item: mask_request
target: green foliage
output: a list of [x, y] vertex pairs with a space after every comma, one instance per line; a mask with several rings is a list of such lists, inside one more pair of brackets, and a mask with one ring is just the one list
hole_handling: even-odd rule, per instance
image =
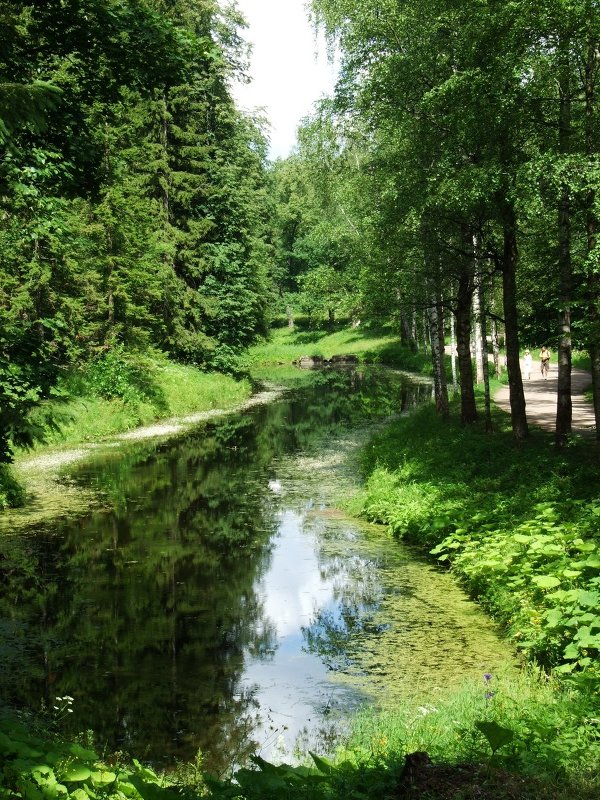
[[46, 734], [35, 735], [25, 726], [10, 718], [0, 719], [0, 753], [2, 761], [0, 776], [0, 793], [6, 797], [20, 797], [29, 800], [54, 800], [59, 797], [80, 800], [103, 798], [140, 798], [144, 800], [173, 800], [178, 796], [167, 780], [159, 777], [153, 770], [134, 759], [130, 764], [116, 760], [109, 765], [100, 759], [94, 750], [74, 742], [66, 742]]
[[[38, 324], [4, 325], [0, 328], [0, 463], [10, 462], [15, 447], [31, 447], [34, 442], [43, 438], [43, 431], [31, 413], [42, 400], [58, 394], [54, 389], [58, 373], [59, 349], [53, 333], [60, 328], [60, 324], [40, 320]], [[52, 420], [46, 420], [50, 425]]]
[[[600, 617], [596, 612], [600, 604], [600, 559], [597, 554], [596, 527], [600, 504], [572, 501], [561, 503], [538, 503], [532, 510], [532, 516], [514, 527], [494, 529], [491, 515], [479, 515], [474, 524], [459, 528], [431, 551], [444, 561], [451, 559], [455, 569], [462, 575], [471, 589], [501, 614], [518, 646], [530, 656], [548, 665], [558, 665], [559, 672], [570, 673], [577, 667], [586, 668], [596, 676], [600, 650]], [[510, 593], [511, 601], [507, 603], [506, 591]]]
[[[394, 534], [429, 547], [438, 561], [451, 567], [466, 586], [506, 627], [511, 638], [527, 657], [567, 674], [583, 670], [586, 676], [597, 681], [600, 658], [600, 617], [596, 614], [600, 601], [600, 564], [597, 525], [600, 506], [594, 491], [597, 479], [597, 466], [582, 442], [560, 455], [550, 452], [545, 435], [538, 435], [526, 449], [513, 446], [506, 432], [497, 433], [492, 443], [482, 430], [442, 424], [428, 407], [393, 425], [364, 450], [363, 463], [368, 480], [361, 508], [369, 518], [387, 523]], [[500, 429], [505, 421], [498, 415], [495, 423]], [[488, 458], [491, 444], [495, 458]]]
[[116, 345], [102, 353], [86, 366], [84, 380], [85, 384], [92, 394], [108, 400], [119, 398], [127, 403], [145, 401], [151, 401], [159, 410], [165, 407], [165, 402], [155, 384], [155, 375], [152, 362], [147, 359], [134, 358], [134, 354], [126, 352], [122, 345]]
[[25, 500], [25, 493], [22, 486], [17, 481], [9, 468], [5, 465], [0, 465], [0, 510], [22, 506]]

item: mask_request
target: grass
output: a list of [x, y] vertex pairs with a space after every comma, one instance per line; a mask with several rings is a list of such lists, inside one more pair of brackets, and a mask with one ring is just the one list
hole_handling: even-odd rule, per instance
[[477, 789], [477, 784], [488, 784], [481, 796], [498, 798], [511, 797], [516, 775], [527, 780], [527, 785], [522, 780], [518, 797], [573, 798], [595, 797], [598, 787], [597, 771], [600, 764], [600, 749], [596, 721], [589, 719], [590, 705], [583, 703], [581, 694], [562, 686], [539, 670], [527, 669], [516, 675], [486, 675], [478, 682], [466, 683], [463, 688], [434, 706], [404, 707], [383, 713], [363, 712], [356, 717], [346, 748], [346, 758], [376, 759], [392, 764], [403, 760], [405, 753], [426, 752], [445, 786], [435, 785], [436, 770], [432, 767], [415, 778], [429, 784], [430, 795], [422, 785], [419, 797], [455, 796], [441, 791], [449, 786], [464, 791]]
[[293, 330], [286, 327], [274, 328], [269, 339], [250, 348], [247, 354], [247, 362], [251, 369], [255, 367], [276, 364], [290, 364], [304, 356], [327, 358], [338, 355], [356, 355], [360, 361], [368, 363], [384, 363], [419, 372], [430, 370], [429, 357], [412, 353], [406, 348], [401, 347], [398, 337], [390, 328], [370, 329], [364, 327], [352, 328], [347, 324], [333, 331], [326, 329], [310, 329], [299, 322]]
[[[231, 408], [248, 398], [251, 392], [250, 382], [246, 380], [238, 381], [228, 376], [216, 373], [203, 373], [193, 367], [169, 362], [165, 359], [158, 359], [146, 365], [150, 372], [153, 392], [131, 398], [98, 396], [79, 376], [71, 376], [65, 382], [63, 387], [70, 397], [66, 402], [53, 402], [40, 409], [40, 417], [50, 415], [55, 420], [53, 425], [47, 425], [44, 440], [33, 449], [37, 453], [51, 447], [68, 447], [84, 442], [95, 442], [138, 426], [152, 423], [158, 420], [207, 410]], [[18, 453], [18, 459], [28, 455], [29, 451]]]

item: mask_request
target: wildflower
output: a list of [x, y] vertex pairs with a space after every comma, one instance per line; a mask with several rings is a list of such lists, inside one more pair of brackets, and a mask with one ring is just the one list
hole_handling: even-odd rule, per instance
[[492, 680], [493, 676], [491, 673], [485, 673], [483, 676], [485, 683], [489, 683]]
[[495, 692], [489, 691], [485, 693], [485, 699], [488, 700], [492, 699], [495, 695]]

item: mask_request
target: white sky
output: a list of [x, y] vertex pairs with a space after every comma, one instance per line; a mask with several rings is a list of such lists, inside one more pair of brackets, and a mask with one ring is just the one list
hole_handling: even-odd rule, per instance
[[335, 69], [327, 61], [324, 39], [316, 40], [305, 7], [305, 0], [237, 0], [237, 5], [249, 23], [243, 35], [253, 46], [250, 72], [253, 79], [249, 85], [236, 85], [233, 92], [239, 106], [249, 110], [262, 107], [271, 124], [271, 139], [270, 158], [286, 157], [294, 146], [296, 130], [301, 119], [311, 112], [313, 103], [321, 97], [332, 93], [335, 80]]

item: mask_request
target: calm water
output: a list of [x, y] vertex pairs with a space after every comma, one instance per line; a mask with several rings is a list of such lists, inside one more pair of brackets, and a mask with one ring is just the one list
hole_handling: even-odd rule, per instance
[[490, 624], [450, 581], [388, 538], [382, 529], [348, 520], [334, 509], [335, 499], [352, 490], [359, 478], [353, 455], [372, 425], [430, 395], [430, 388], [384, 370], [311, 373], [309, 386], [289, 392], [276, 402], [202, 426], [169, 442], [133, 445], [105, 453], [102, 460], [73, 472], [71, 479], [102, 494], [104, 506], [77, 520], [38, 528], [0, 539], [0, 629], [3, 703], [23, 708], [53, 707], [55, 696], [72, 695], [74, 713], [62, 724], [72, 731], [94, 729], [98, 742], [165, 766], [203, 751], [207, 767], [217, 772], [254, 751], [271, 758], [290, 753], [297, 741], [322, 750], [350, 712], [365, 704], [382, 705], [403, 697], [428, 698], [468, 676], [491, 670], [511, 658]]

